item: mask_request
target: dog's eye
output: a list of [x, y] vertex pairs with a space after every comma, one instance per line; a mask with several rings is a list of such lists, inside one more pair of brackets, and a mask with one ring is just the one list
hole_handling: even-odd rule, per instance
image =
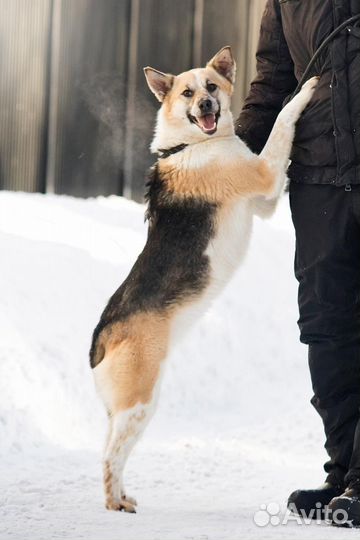
[[216, 84], [212, 83], [207, 83], [207, 87], [206, 87], [208, 91], [208, 92], [212, 93], [213, 92], [218, 88]]
[[184, 96], [188, 98], [192, 97], [193, 95], [193, 91], [189, 89], [185, 89], [182, 94]]

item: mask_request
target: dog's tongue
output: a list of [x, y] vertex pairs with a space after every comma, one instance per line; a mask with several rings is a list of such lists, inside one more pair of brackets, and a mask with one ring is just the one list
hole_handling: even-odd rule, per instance
[[209, 114], [198, 118], [198, 120], [201, 125], [205, 131], [209, 131], [213, 130], [216, 126], [215, 115], [213, 114]]

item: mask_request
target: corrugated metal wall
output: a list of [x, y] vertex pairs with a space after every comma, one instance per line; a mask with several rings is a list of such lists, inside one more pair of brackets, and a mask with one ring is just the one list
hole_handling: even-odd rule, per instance
[[50, 119], [50, 131], [55, 149], [54, 154], [49, 155], [47, 186], [48, 190], [80, 196], [121, 193], [122, 187], [122, 170], [124, 139], [124, 121], [127, 84], [127, 70], [130, 4], [129, 0], [54, 0], [51, 65], [54, 84], [50, 91], [50, 109], [53, 113]]
[[142, 71], [142, 66], [151, 65], [165, 71], [179, 72], [204, 63], [223, 45], [230, 44], [237, 59], [238, 71], [233, 107], [234, 114], [238, 111], [254, 72], [254, 59], [259, 23], [265, 0], [183, 0], [179, 2], [172, 0], [0, 0], [0, 188], [30, 191], [45, 191], [82, 196], [117, 193], [142, 200], [145, 170], [152, 161], [148, 148], [152, 133], [157, 104], [147, 88]]
[[50, 1], [44, 0], [0, 0], [0, 188], [30, 191], [43, 191], [45, 181], [45, 164], [48, 100], [48, 59], [50, 28]]

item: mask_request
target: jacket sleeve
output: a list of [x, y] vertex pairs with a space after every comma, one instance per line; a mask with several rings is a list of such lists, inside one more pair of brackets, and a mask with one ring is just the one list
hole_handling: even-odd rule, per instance
[[256, 153], [260, 153], [266, 142], [278, 114], [282, 108], [283, 102], [288, 95], [296, 88], [297, 82], [294, 73], [294, 65], [283, 33], [279, 0], [268, 0], [262, 17], [258, 47], [256, 55], [257, 65], [257, 75], [251, 84], [251, 88], [235, 125], [236, 134]]

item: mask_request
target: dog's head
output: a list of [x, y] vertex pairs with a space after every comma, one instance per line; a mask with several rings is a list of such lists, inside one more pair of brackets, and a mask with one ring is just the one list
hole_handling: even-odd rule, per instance
[[153, 151], [163, 147], [169, 147], [184, 143], [188, 144], [202, 141], [210, 137], [225, 136], [233, 133], [233, 121], [230, 109], [230, 102], [234, 84], [236, 67], [230, 47], [224, 47], [208, 62], [205, 68], [193, 69], [175, 76], [170, 74], [166, 74], [149, 67], [144, 68], [146, 79], [151, 90], [162, 104], [158, 116], [155, 137], [152, 146]]

